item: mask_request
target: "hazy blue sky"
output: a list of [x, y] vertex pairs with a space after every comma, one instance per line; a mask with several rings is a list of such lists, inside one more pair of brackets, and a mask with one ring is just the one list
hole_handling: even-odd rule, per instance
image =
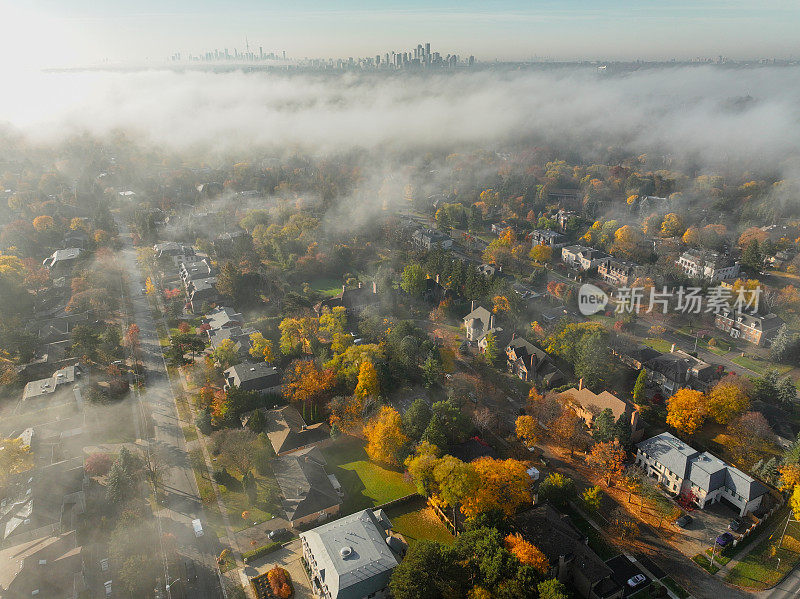
[[243, 48], [246, 34], [254, 48], [262, 45], [266, 51], [285, 51], [291, 57], [366, 56], [393, 49], [406, 49], [426, 40], [445, 53], [473, 54], [481, 60], [528, 58], [535, 55], [559, 58], [656, 58], [728, 55], [734, 57], [775, 56], [800, 56], [800, 0], [672, 0], [555, 0], [533, 1], [489, 0], [373, 2], [313, 0], [288, 1], [258, 0], [104, 0], [0, 0], [0, 9], [5, 25], [0, 48], [0, 62], [19, 61], [40, 64], [62, 64], [104, 61], [161, 60], [175, 51], [194, 52], [216, 47]]

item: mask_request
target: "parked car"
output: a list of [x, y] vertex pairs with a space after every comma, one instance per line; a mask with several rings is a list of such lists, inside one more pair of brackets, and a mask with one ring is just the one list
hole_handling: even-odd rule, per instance
[[204, 536], [204, 533], [201, 521], [199, 519], [195, 519], [193, 520], [192, 521], [192, 526], [196, 537], [200, 537]]
[[693, 518], [688, 514], [684, 514], [678, 518], [675, 522], [676, 526], [680, 528], [686, 529], [693, 522]]
[[190, 560], [185, 560], [184, 563], [186, 574], [186, 581], [189, 582], [196, 581], [198, 577], [196, 571], [194, 562]]
[[289, 530], [285, 528], [280, 528], [270, 531], [268, 534], [268, 538], [271, 540], [276, 541], [282, 538], [286, 538], [292, 535]]
[[636, 574], [627, 581], [628, 587], [634, 588], [646, 581], [646, 577], [642, 574]]
[[740, 532], [744, 527], [744, 522], [737, 518], [733, 518], [728, 525], [728, 529], [734, 532]]
[[725, 532], [720, 535], [716, 538], [716, 544], [722, 547], [725, 547], [731, 543], [734, 539], [733, 534], [732, 536], [729, 532]]

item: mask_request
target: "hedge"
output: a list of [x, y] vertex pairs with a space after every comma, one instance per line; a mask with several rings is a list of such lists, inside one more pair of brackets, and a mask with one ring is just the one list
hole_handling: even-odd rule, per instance
[[272, 552], [280, 548], [282, 544], [278, 542], [274, 542], [261, 546], [255, 549], [243, 553], [242, 556], [244, 563], [248, 564], [252, 561]]

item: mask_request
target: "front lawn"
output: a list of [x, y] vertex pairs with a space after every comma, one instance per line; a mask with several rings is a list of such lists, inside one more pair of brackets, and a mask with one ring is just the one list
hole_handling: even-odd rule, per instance
[[332, 297], [337, 295], [342, 292], [342, 283], [341, 278], [330, 277], [316, 279], [309, 284], [313, 290], [323, 295]]
[[455, 538], [435, 514], [433, 508], [429, 507], [423, 498], [418, 498], [386, 509], [386, 513], [392, 523], [394, 531], [403, 535], [410, 545], [420, 540], [431, 540], [449, 544], [453, 544]]
[[780, 375], [784, 374], [793, 368], [789, 365], [779, 364], [753, 356], [744, 355], [732, 358], [733, 362], [758, 374], [762, 375], [773, 369], [777, 370]]
[[762, 590], [773, 586], [794, 568], [800, 560], [800, 528], [797, 522], [793, 522], [787, 527], [785, 537], [781, 538], [782, 530], [779, 524], [772, 535], [764, 540], [739, 562], [733, 567], [726, 578], [727, 582], [750, 589]]
[[323, 453], [328, 465], [328, 472], [335, 475], [342, 486], [345, 495], [342, 507], [342, 515], [377, 506], [387, 502], [416, 492], [416, 488], [399, 469], [395, 470], [370, 461], [365, 452], [363, 440], [353, 437], [344, 435], [331, 445], [324, 449]]
[[643, 340], [644, 344], [662, 353], [670, 353], [672, 343], [663, 339], [659, 338], [647, 338]]

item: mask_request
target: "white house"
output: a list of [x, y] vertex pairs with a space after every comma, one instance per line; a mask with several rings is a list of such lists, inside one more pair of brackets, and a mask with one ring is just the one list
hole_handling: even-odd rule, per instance
[[675, 264], [682, 269], [687, 276], [697, 279], [703, 279], [712, 282], [717, 282], [734, 278], [738, 275], [740, 266], [738, 262], [734, 262], [726, 258], [715, 252], [700, 250], [688, 250], [682, 254]]
[[767, 489], [763, 484], [707, 452], [700, 452], [694, 449], [668, 432], [665, 432], [637, 444], [636, 465], [643, 469], [648, 477], [655, 479], [669, 491], [676, 495], [692, 494], [698, 506], [702, 509], [708, 504], [726, 501], [737, 509], [741, 517], [758, 508]]

